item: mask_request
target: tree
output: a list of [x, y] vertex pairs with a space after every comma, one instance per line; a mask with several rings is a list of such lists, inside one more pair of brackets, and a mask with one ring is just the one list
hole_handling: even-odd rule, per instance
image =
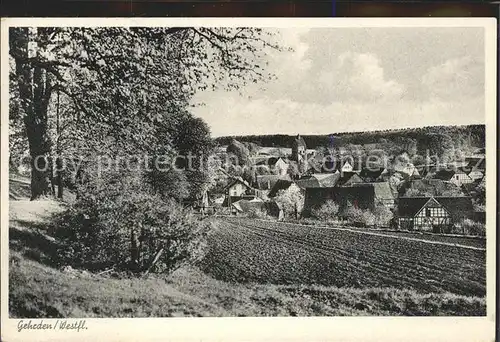
[[275, 201], [281, 205], [286, 216], [298, 219], [303, 209], [304, 203], [304, 195], [299, 187], [292, 184], [288, 189], [279, 190], [275, 197]]
[[393, 213], [392, 212], [389, 208], [382, 204], [377, 204], [379, 205], [376, 205], [373, 211], [375, 218], [376, 225], [377, 225], [385, 227], [389, 226], [390, 223], [393, 217]]
[[32, 163], [32, 200], [50, 193], [50, 168], [53, 137], [49, 134], [49, 103], [55, 90], [60, 91], [69, 100], [76, 114], [75, 127], [76, 131], [74, 147], [87, 154], [94, 152], [105, 137], [118, 149], [132, 152], [153, 150], [158, 137], [154, 136], [154, 122], [169, 120], [169, 114], [187, 106], [192, 96], [196, 91], [223, 85], [229, 88], [237, 88], [247, 83], [267, 79], [260, 59], [268, 48], [278, 48], [269, 42], [270, 32], [261, 29], [245, 28], [134, 28], [119, 27], [103, 28], [10, 28], [10, 54], [15, 64], [11, 77], [17, 81]]
[[332, 200], [328, 200], [328, 201], [324, 203], [321, 207], [313, 210], [312, 212], [313, 216], [319, 219], [324, 221], [328, 221], [336, 218], [339, 212], [339, 205], [337, 204]]
[[240, 142], [235, 139], [232, 139], [226, 150], [228, 154], [229, 154], [233, 155], [236, 159], [236, 164], [240, 166], [244, 166], [249, 165], [250, 159], [250, 153], [248, 149], [244, 144]]
[[[54, 75], [47, 71], [51, 64], [44, 65], [40, 61], [38, 48], [30, 49], [30, 38], [34, 34], [31, 29], [24, 27], [10, 30], [10, 50], [16, 61], [15, 73], [18, 85], [21, 107], [24, 112], [24, 122], [28, 140], [31, 159], [31, 183], [32, 199], [50, 194], [50, 179], [51, 175], [49, 166], [50, 160], [51, 141], [48, 134], [47, 111], [54, 79]], [[46, 49], [52, 29], [47, 28], [39, 28], [34, 40], [40, 49]]]

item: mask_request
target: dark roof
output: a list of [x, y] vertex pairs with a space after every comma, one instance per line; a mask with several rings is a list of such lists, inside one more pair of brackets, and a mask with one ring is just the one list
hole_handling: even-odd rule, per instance
[[432, 197], [400, 197], [398, 203], [398, 215], [402, 217], [414, 217], [421, 209], [430, 199]]
[[437, 171], [433, 177], [433, 178], [442, 180], [447, 181], [448, 181], [454, 176], [456, 172], [453, 170], [441, 170]]
[[270, 190], [273, 188], [277, 181], [281, 179], [291, 181], [290, 177], [287, 175], [282, 176], [280, 175], [258, 175], [256, 178], [257, 188], [260, 190]]
[[240, 196], [225, 196], [222, 206], [226, 207], [229, 205], [229, 201], [228, 201], [230, 198], [230, 203], [233, 203], [239, 201], [243, 199], [250, 200], [254, 199], [257, 196], [253, 195], [244, 195]]
[[418, 190], [423, 195], [427, 194], [427, 196], [438, 196], [448, 191], [455, 191], [461, 193], [460, 187], [459, 187], [454, 183], [446, 181], [439, 179], [417, 179], [405, 183], [405, 186], [400, 189], [402, 195], [406, 194], [409, 189], [413, 189]]
[[277, 162], [280, 159], [284, 159], [280, 157], [271, 156], [267, 157], [261, 157], [255, 158], [255, 164], [258, 165], [274, 166]]
[[277, 195], [278, 191], [288, 189], [294, 182], [290, 180], [283, 179], [279, 179], [274, 185], [270, 191], [268, 195], [269, 197], [273, 197]]
[[355, 172], [340, 172], [339, 175], [339, 179], [337, 183], [338, 186], [349, 186], [356, 183], [362, 183], [364, 182], [362, 178]]
[[352, 184], [352, 187], [361, 188], [373, 188], [374, 197], [380, 200], [394, 199], [394, 196], [391, 190], [390, 186], [388, 182], [373, 182], [371, 183], [358, 183]]
[[301, 178], [296, 181], [297, 185], [302, 188], [322, 188], [335, 187], [340, 177], [340, 173], [327, 173], [325, 174], [319, 173], [310, 175]]
[[471, 169], [485, 170], [486, 166], [486, 159], [484, 158], [476, 158], [472, 159], [471, 157], [471, 160], [469, 160], [468, 168]]
[[471, 198], [464, 196], [460, 196], [458, 197], [400, 197], [398, 204], [398, 214], [402, 217], [414, 217], [431, 198], [433, 198], [449, 212], [451, 216], [458, 217], [470, 217], [474, 211]]

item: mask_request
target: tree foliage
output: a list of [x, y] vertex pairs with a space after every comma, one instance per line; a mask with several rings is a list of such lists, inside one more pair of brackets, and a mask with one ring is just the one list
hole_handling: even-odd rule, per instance
[[[187, 109], [193, 95], [200, 90], [221, 86], [237, 88], [249, 82], [256, 82], [269, 78], [261, 59], [268, 48], [278, 48], [270, 42], [270, 32], [257, 28], [203, 28], [79, 27], [58, 28], [10, 28], [10, 55], [15, 66], [10, 77], [18, 84], [20, 105], [29, 143], [31, 157], [49, 163], [54, 138], [48, 130], [51, 114], [48, 109], [55, 93], [63, 94], [64, 100], [70, 104], [71, 110], [67, 112], [71, 126], [72, 147], [79, 156], [93, 154], [104, 139], [108, 139], [117, 149], [134, 153], [155, 150], [158, 141], [171, 138], [155, 136], [155, 123], [171, 120], [169, 115]], [[48, 193], [50, 174], [33, 171], [32, 176], [33, 198]]]
[[278, 204], [280, 204], [284, 212], [285, 216], [290, 217], [288, 218], [298, 219], [302, 212], [305, 198], [303, 193], [301, 189], [296, 186], [291, 186], [287, 189], [279, 190], [276, 195], [274, 199]]
[[339, 205], [337, 204], [332, 200], [329, 200], [326, 202], [318, 208], [313, 209], [312, 214], [315, 217], [321, 220], [326, 221], [332, 220], [336, 219], [339, 212]]

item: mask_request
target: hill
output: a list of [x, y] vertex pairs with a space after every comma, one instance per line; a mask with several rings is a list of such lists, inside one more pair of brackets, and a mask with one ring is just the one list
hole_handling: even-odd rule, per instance
[[[432, 145], [439, 136], [444, 137], [449, 137], [449, 140], [477, 147], [484, 147], [485, 131], [485, 125], [468, 125], [466, 126], [431, 126], [419, 128], [411, 128], [375, 131], [355, 132], [333, 133], [326, 135], [301, 135], [304, 139], [308, 148], [313, 149], [321, 147], [338, 147], [345, 146], [349, 144], [361, 145], [372, 144], [378, 144], [386, 141], [395, 143], [399, 139], [412, 139], [416, 141], [418, 150], [422, 151], [426, 149], [431, 149]], [[290, 147], [295, 135], [274, 134], [276, 135], [261, 135], [231, 136], [219, 137], [214, 140], [220, 145], [228, 145], [232, 138], [242, 142], [255, 143], [260, 146], [275, 147]]]

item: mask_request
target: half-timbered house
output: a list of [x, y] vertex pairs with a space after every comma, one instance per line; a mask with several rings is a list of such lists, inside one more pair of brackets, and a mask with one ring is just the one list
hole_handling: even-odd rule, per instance
[[398, 203], [398, 225], [400, 229], [409, 230], [415, 230], [439, 232], [449, 232], [453, 224], [459, 222], [464, 219], [473, 217], [473, 208], [471, 198], [462, 196], [463, 197], [400, 197]]

